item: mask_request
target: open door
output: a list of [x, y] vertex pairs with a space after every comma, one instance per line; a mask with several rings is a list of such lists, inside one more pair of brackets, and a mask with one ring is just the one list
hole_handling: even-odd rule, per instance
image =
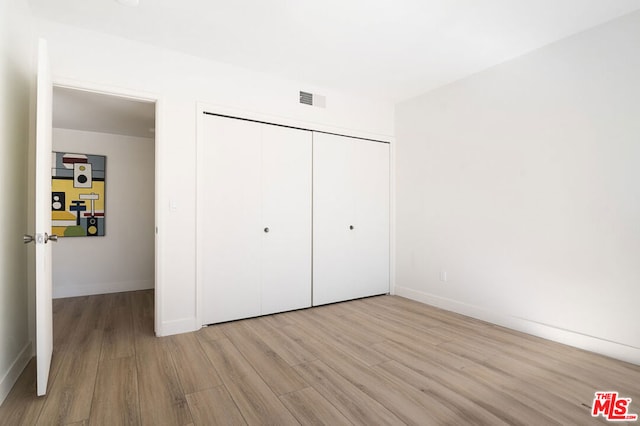
[[46, 40], [40, 39], [38, 46], [36, 124], [35, 173], [35, 270], [36, 286], [35, 290], [36, 328], [37, 393], [40, 396], [46, 394], [53, 349], [52, 287], [51, 248], [49, 241], [56, 241], [57, 237], [48, 234], [51, 230], [51, 167], [52, 145], [52, 79]]

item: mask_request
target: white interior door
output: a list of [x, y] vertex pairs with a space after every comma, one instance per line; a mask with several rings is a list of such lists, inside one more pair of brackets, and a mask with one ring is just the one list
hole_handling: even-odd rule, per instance
[[52, 80], [46, 41], [41, 39], [38, 46], [36, 126], [36, 145], [35, 154], [36, 158], [35, 183], [35, 233], [36, 321], [37, 395], [41, 396], [46, 394], [53, 347], [52, 290], [51, 255], [51, 246], [48, 242], [50, 238], [48, 234], [51, 230], [51, 167], [52, 145]]
[[271, 125], [262, 125], [262, 214], [263, 232], [262, 245], [262, 304], [261, 315], [303, 308], [311, 306], [311, 255], [312, 185], [311, 181], [312, 151], [312, 135], [310, 131], [300, 130]]
[[263, 230], [260, 213], [261, 205], [260, 185], [261, 167], [261, 126], [257, 123], [215, 116], [205, 116], [203, 122], [203, 153], [199, 200], [199, 236], [203, 242], [200, 246], [202, 251], [201, 257], [203, 323], [208, 324], [227, 321], [259, 315], [261, 307], [260, 278], [260, 253]]

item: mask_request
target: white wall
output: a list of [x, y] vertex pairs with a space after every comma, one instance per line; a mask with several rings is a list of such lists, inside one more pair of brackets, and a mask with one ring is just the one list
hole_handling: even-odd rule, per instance
[[28, 324], [27, 252], [30, 248], [22, 243], [22, 235], [28, 231], [26, 210], [28, 193], [27, 176], [27, 156], [30, 134], [30, 98], [33, 81], [33, 49], [32, 22], [29, 17], [26, 1], [0, 1], [0, 191], [3, 206], [0, 210], [0, 227], [2, 234], [0, 241], [0, 403], [3, 401], [32, 354]]
[[57, 128], [53, 132], [53, 147], [54, 151], [106, 155], [106, 180], [105, 237], [61, 237], [53, 248], [53, 290], [54, 298], [137, 290], [154, 288], [154, 178], [155, 168], [153, 139]]
[[[397, 293], [640, 364], [640, 101], [640, 54], [640, 13], [635, 13], [396, 106], [397, 164]], [[448, 281], [440, 281], [440, 271], [447, 271]]]
[[[143, 44], [45, 21], [39, 21], [39, 33], [48, 39], [54, 76], [57, 82], [73, 80], [130, 91], [145, 91], [160, 97], [156, 138], [159, 175], [156, 183], [158, 188], [158, 238], [161, 249], [158, 260], [157, 294], [160, 300], [161, 321], [156, 330], [161, 335], [193, 330], [199, 327], [196, 320], [196, 216], [196, 102], [204, 102], [306, 123], [357, 136], [388, 136], [393, 134], [393, 105], [359, 98], [297, 82], [277, 79], [266, 75], [185, 55]], [[326, 110], [298, 104], [298, 90], [305, 90], [324, 95], [328, 98]], [[170, 204], [175, 205], [175, 209], [169, 209]]]

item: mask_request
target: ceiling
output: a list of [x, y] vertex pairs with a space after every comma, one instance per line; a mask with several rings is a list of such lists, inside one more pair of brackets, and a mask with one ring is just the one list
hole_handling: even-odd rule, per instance
[[140, 0], [139, 7], [128, 7], [111, 0], [30, 0], [32, 11], [37, 16], [67, 24], [147, 43], [316, 85], [395, 102], [412, 97], [482, 70], [568, 36], [639, 9], [640, 0], [367, 0]]
[[125, 98], [97, 93], [54, 86], [53, 91], [53, 128], [59, 128], [70, 129], [150, 138], [154, 138], [155, 126], [155, 104], [151, 102], [146, 102]]

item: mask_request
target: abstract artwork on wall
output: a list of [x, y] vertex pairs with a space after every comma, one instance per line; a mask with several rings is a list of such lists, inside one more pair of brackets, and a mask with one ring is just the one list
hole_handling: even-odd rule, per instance
[[106, 156], [56, 152], [52, 152], [52, 196], [51, 200], [52, 218], [52, 234], [65, 237], [80, 236], [105, 236], [105, 196]]

